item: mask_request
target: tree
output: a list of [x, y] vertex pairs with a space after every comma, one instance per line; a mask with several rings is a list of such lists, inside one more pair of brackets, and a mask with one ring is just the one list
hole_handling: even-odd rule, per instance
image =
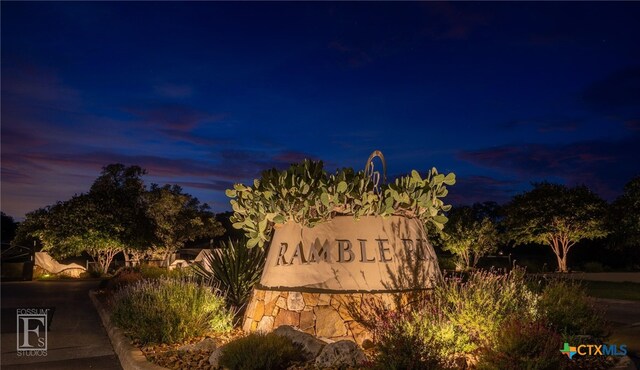
[[224, 234], [224, 229], [209, 209], [208, 204], [201, 204], [197, 198], [183, 192], [181, 187], [177, 185], [170, 185], [160, 186], [153, 184], [146, 196], [147, 209], [146, 207], [147, 216], [153, 221], [153, 228], [157, 244], [157, 249], [163, 253], [163, 261], [167, 261], [170, 254], [183, 247], [186, 242], [202, 238], [212, 238]]
[[581, 240], [601, 238], [609, 234], [605, 225], [606, 213], [606, 202], [592, 192], [585, 186], [578, 186], [570, 188], [562, 185], [543, 182], [534, 184], [534, 188], [528, 192], [515, 196], [505, 209], [504, 227], [507, 237], [516, 244], [536, 243], [550, 246], [556, 256], [559, 270], [563, 272], [567, 272], [567, 256], [571, 248]]
[[3, 243], [12, 241], [16, 234], [17, 224], [13, 218], [3, 212], [0, 212], [1, 223], [1, 227], [0, 236]]
[[17, 241], [28, 241], [30, 246], [33, 240], [41, 241], [43, 248], [59, 258], [77, 255], [85, 251], [92, 257], [103, 273], [107, 272], [114, 257], [124, 251], [126, 259], [138, 260], [156, 246], [161, 248], [165, 256], [184, 246], [184, 242], [203, 237], [212, 237], [222, 234], [224, 230], [205, 204], [201, 205], [196, 197], [183, 193], [179, 186], [169, 186], [159, 187], [155, 184], [148, 191], [141, 177], [147, 172], [138, 166], [127, 166], [120, 164], [111, 164], [104, 167], [100, 175], [94, 182], [88, 193], [77, 195], [66, 201], [31, 212], [19, 227]]
[[147, 215], [146, 188], [142, 177], [147, 171], [136, 165], [128, 166], [118, 163], [105, 166], [100, 175], [91, 186], [89, 194], [95, 203], [96, 211], [101, 214], [101, 230], [117, 239], [122, 248], [126, 260], [137, 264], [147, 253], [156, 242], [153, 222]]
[[78, 255], [86, 251], [98, 265], [101, 272], [107, 273], [113, 259], [117, 254], [125, 250], [140, 250], [150, 246], [153, 242], [153, 224], [146, 216], [144, 198], [146, 190], [141, 176], [145, 174], [144, 170], [137, 166], [125, 166], [121, 164], [111, 164], [104, 167], [99, 177], [95, 180], [88, 193], [77, 195], [66, 201], [29, 213], [19, 229], [18, 241], [36, 238], [42, 242], [43, 250], [48, 251], [57, 258], [64, 258]]
[[448, 215], [449, 219], [444, 228], [443, 249], [455, 254], [458, 259], [457, 266], [467, 269], [471, 267], [475, 267], [481, 257], [496, 250], [499, 239], [495, 224], [489, 215], [489, 208], [485, 207], [481, 204], [474, 204], [473, 208], [467, 206], [452, 209]]
[[113, 225], [108, 214], [101, 213], [101, 206], [98, 199], [88, 193], [75, 196], [68, 200], [47, 208], [43, 218], [44, 224], [37, 234], [42, 242], [43, 250], [50, 252], [55, 258], [63, 258], [79, 255], [83, 252], [87, 252], [98, 266], [99, 271], [106, 274], [114, 257], [123, 250], [123, 243], [119, 238], [117, 225]]
[[26, 214], [24, 220], [18, 224], [15, 237], [11, 242], [11, 245], [28, 247], [35, 246], [41, 246], [42, 244], [38, 234], [45, 226], [45, 218], [47, 217], [50, 207], [45, 207], [33, 211]]
[[635, 247], [640, 246], [640, 175], [631, 180], [625, 185], [623, 194], [616, 199], [611, 206], [611, 213], [609, 218], [613, 241], [622, 247]]

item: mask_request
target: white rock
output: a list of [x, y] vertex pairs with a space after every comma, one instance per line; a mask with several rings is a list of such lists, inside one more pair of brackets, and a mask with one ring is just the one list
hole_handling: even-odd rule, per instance
[[342, 340], [334, 343], [328, 344], [324, 347], [318, 356], [315, 361], [316, 366], [323, 368], [346, 366], [357, 366], [366, 360], [364, 353], [358, 346], [356, 343], [346, 340]]
[[298, 330], [288, 325], [283, 325], [274, 330], [273, 333], [277, 335], [286, 337], [294, 343], [298, 344], [302, 347], [305, 360], [309, 361], [315, 359], [326, 344], [312, 335]]
[[214, 368], [218, 368], [219, 366], [219, 362], [224, 346], [218, 348], [211, 354], [209, 358], [209, 362]]
[[287, 306], [290, 311], [301, 311], [304, 309], [305, 305], [302, 293], [298, 292], [290, 292], [288, 295], [287, 302]]
[[199, 351], [205, 351], [207, 352], [214, 351], [217, 347], [215, 340], [211, 338], [207, 338], [202, 341], [198, 343], [195, 345], [195, 349]]

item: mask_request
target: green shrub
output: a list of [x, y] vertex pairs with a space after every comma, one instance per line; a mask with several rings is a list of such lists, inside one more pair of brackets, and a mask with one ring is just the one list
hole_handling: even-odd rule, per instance
[[260, 280], [265, 262], [265, 250], [261, 248], [248, 248], [246, 244], [246, 240], [232, 242], [230, 239], [228, 243], [223, 242], [221, 248], [212, 250], [210, 254], [206, 255], [205, 259], [202, 264], [195, 265], [194, 269], [197, 275], [213, 283], [223, 291], [228, 307], [235, 311], [241, 315], [252, 291], [253, 286]]
[[161, 278], [156, 280], [142, 280], [121, 289], [113, 295], [113, 307], [112, 318], [116, 324], [123, 329], [133, 338], [143, 343], [172, 343], [203, 335], [210, 331], [219, 332], [226, 332], [232, 328], [232, 315], [224, 306], [224, 300], [213, 292], [212, 288], [205, 286], [199, 285], [192, 281]]
[[491, 370], [495, 369], [512, 370], [549, 370], [564, 369], [568, 359], [558, 351], [562, 346], [562, 338], [541, 321], [522, 320], [514, 316], [504, 322], [496, 338], [496, 343], [484, 350], [476, 367], [480, 370]]
[[285, 369], [295, 361], [302, 361], [302, 349], [293, 343], [288, 338], [271, 333], [269, 334], [252, 334], [229, 343], [224, 346], [219, 361], [219, 365], [223, 368], [227, 368], [233, 370], [258, 370]]
[[438, 263], [439, 267], [443, 270], [455, 270], [456, 266], [455, 257], [449, 256], [438, 256]]
[[591, 298], [587, 296], [585, 288], [578, 282], [574, 280], [552, 279], [543, 290], [539, 302], [539, 309], [542, 315], [544, 315], [556, 331], [566, 336], [581, 335], [589, 335], [598, 338], [604, 337], [606, 333], [603, 314], [600, 310], [596, 308]]

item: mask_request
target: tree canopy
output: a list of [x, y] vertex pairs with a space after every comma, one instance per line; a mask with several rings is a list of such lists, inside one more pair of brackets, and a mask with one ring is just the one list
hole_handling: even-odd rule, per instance
[[606, 236], [608, 232], [605, 222], [607, 203], [585, 186], [568, 187], [564, 185], [543, 182], [534, 184], [534, 188], [527, 192], [516, 196], [509, 202], [505, 208], [504, 228], [508, 239], [518, 244], [536, 243], [550, 246], [557, 257], [559, 271], [567, 272], [567, 255], [570, 249], [581, 240], [598, 238]]
[[0, 212], [1, 224], [0, 236], [2, 240], [2, 243], [8, 242], [14, 239], [16, 232], [17, 224], [13, 218], [3, 212]]
[[613, 238], [615, 242], [623, 247], [636, 247], [640, 246], [640, 175], [631, 180], [625, 185], [623, 194], [614, 201], [611, 207], [611, 213], [609, 219], [609, 224], [613, 234]]
[[465, 268], [475, 267], [481, 257], [496, 250], [499, 239], [497, 228], [494, 222], [497, 206], [495, 203], [489, 203], [483, 204], [477, 203], [470, 207], [468, 206], [454, 208], [448, 213], [449, 221], [445, 224], [444, 231], [444, 236], [442, 240], [443, 249], [455, 254], [458, 259], [456, 267]]
[[178, 249], [183, 247], [186, 242], [202, 238], [213, 238], [223, 234], [224, 230], [220, 223], [215, 219], [215, 215], [211, 212], [207, 204], [201, 204], [197, 198], [183, 192], [181, 187], [177, 185], [170, 185], [160, 186], [153, 184], [146, 195], [146, 215], [153, 223], [153, 228], [156, 245], [160, 246], [165, 254], [171, 253]]
[[146, 171], [138, 166], [125, 166], [121, 164], [112, 164], [105, 167], [88, 192], [77, 195], [68, 200], [30, 212], [19, 226], [15, 243], [31, 242], [35, 239], [42, 243], [42, 248], [58, 258], [78, 255], [86, 251], [98, 264], [102, 272], [106, 273], [115, 255], [121, 252], [126, 252], [125, 256], [140, 254], [152, 249], [161, 249], [166, 252], [165, 256], [183, 246], [186, 241], [204, 237], [213, 237], [223, 233], [223, 229], [205, 204], [200, 204], [197, 198], [183, 192], [179, 186], [166, 185], [162, 187], [153, 184], [148, 191], [142, 178]]

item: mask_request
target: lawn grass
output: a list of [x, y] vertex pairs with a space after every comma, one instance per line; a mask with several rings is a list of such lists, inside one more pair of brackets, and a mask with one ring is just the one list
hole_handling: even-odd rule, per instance
[[599, 298], [629, 300], [640, 301], [640, 283], [624, 282], [587, 281], [582, 281], [587, 290], [588, 295]]

